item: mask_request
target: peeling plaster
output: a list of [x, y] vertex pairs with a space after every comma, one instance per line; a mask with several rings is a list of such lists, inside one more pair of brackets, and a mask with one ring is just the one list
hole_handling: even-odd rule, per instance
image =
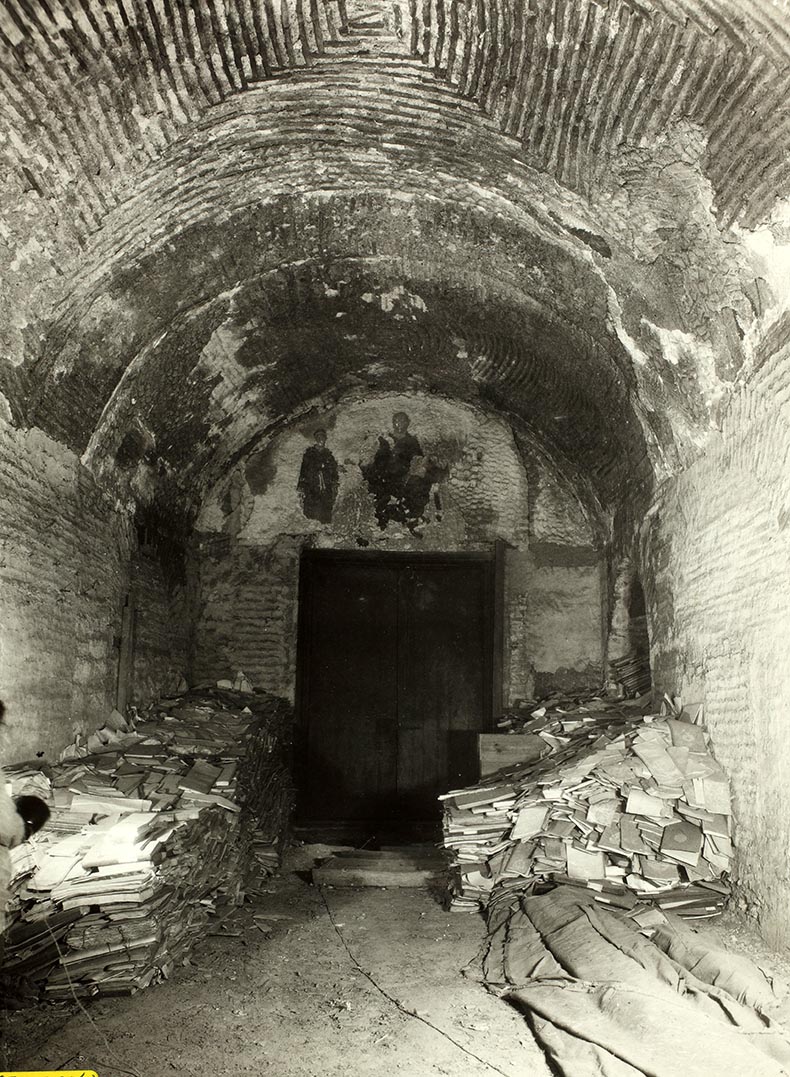
[[[399, 312], [414, 310], [426, 313], [428, 309], [424, 300], [420, 295], [411, 292], [401, 283], [388, 290], [377, 295], [370, 291], [362, 293], [359, 299], [368, 304], [377, 303], [383, 312], [388, 313], [395, 312], [395, 318], [404, 316]], [[329, 290], [325, 294], [330, 295]], [[338, 294], [336, 291], [331, 294]]]
[[640, 348], [635, 340], [630, 336], [623, 323], [623, 312], [615, 290], [609, 285], [607, 291], [608, 304], [607, 305], [608, 325], [637, 364], [644, 367], [649, 366], [650, 362], [649, 356]]
[[758, 230], [749, 231], [735, 224], [733, 230], [740, 240], [750, 259], [755, 277], [761, 277], [767, 282], [776, 301], [764, 314], [767, 322], [790, 306], [790, 199], [785, 199], [775, 206], [771, 219], [767, 226]]
[[24, 244], [16, 248], [15, 256], [9, 267], [10, 271], [17, 271], [24, 266], [32, 264], [36, 261], [39, 256], [45, 252], [45, 248], [38, 240], [35, 236], [31, 236], [29, 240]]
[[[716, 368], [716, 357], [712, 347], [707, 341], [699, 341], [689, 334], [677, 329], [667, 329], [643, 319], [643, 323], [659, 340], [664, 358], [670, 365], [694, 371], [698, 385], [706, 407], [712, 411], [733, 390], [734, 382], [719, 379]], [[702, 444], [704, 437], [704, 431], [696, 443]], [[711, 426], [716, 425], [711, 418]]]
[[[734, 224], [733, 229], [738, 236], [752, 267], [752, 271], [756, 282], [764, 281], [768, 292], [769, 304], [746, 330], [744, 338], [744, 350], [751, 365], [754, 361], [755, 353], [763, 336], [790, 308], [790, 198], [775, 205], [770, 223], [764, 228], [750, 232]], [[763, 299], [764, 290], [760, 290], [760, 295]]]
[[265, 421], [258, 408], [259, 391], [255, 389], [243, 390], [250, 375], [249, 369], [238, 360], [238, 352], [246, 342], [249, 325], [241, 326], [234, 324], [231, 317], [214, 331], [211, 337], [202, 350], [194, 374], [216, 382], [210, 393], [215, 412], [211, 419], [211, 435], [220, 435], [231, 409], [236, 422], [235, 432], [242, 443], [256, 434]]

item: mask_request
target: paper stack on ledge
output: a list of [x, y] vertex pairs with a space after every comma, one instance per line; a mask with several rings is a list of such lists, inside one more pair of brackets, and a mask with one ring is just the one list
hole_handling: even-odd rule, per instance
[[495, 775], [476, 787], [444, 794], [444, 843], [455, 854], [452, 908], [474, 909], [490, 900], [507, 900], [509, 892], [541, 889], [560, 881], [594, 890], [598, 902], [649, 914], [650, 905], [691, 917], [713, 916], [722, 909], [730, 890], [725, 880], [733, 853], [728, 779], [710, 753], [704, 728], [670, 705], [664, 714], [643, 716], [635, 707], [596, 700], [565, 707], [539, 708], [531, 728], [547, 742], [543, 758]]
[[77, 741], [49, 773], [26, 765], [9, 769], [13, 795], [34, 792], [48, 801], [52, 817], [42, 832], [13, 852], [11, 901], [2, 972], [7, 978], [23, 977], [42, 986], [48, 997], [130, 993], [167, 975], [205, 929], [208, 918], [222, 906], [240, 903], [252, 853], [260, 870], [275, 871], [290, 812], [291, 788], [286, 763], [290, 708], [286, 702], [267, 695], [211, 689], [156, 703], [144, 720], [128, 724], [117, 714], [84, 745]]
[[650, 690], [651, 682], [651, 675], [648, 650], [632, 652], [618, 659], [614, 659], [609, 661], [610, 674], [613, 680], [619, 684], [627, 697], [632, 697]]

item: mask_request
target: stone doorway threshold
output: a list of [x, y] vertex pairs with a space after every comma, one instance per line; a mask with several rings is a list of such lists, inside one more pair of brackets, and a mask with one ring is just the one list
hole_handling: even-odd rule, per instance
[[442, 826], [438, 819], [424, 822], [382, 821], [369, 821], [342, 823], [306, 822], [295, 826], [292, 831], [295, 839], [307, 843], [323, 843], [329, 845], [342, 845], [357, 848], [378, 849], [389, 846], [421, 844], [441, 846]]

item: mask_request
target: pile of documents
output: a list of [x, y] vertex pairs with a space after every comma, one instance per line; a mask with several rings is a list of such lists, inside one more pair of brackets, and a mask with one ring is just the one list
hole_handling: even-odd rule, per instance
[[257, 873], [275, 870], [290, 811], [291, 787], [286, 764], [287, 703], [273, 697], [214, 688], [159, 702], [142, 719], [127, 721], [116, 713], [85, 743], [76, 741], [53, 768], [10, 767], [11, 794], [36, 793], [48, 802], [52, 816], [42, 832], [12, 852], [12, 884], [2, 972], [6, 979], [23, 978], [39, 985], [48, 997], [127, 994], [167, 976], [205, 929], [210, 915], [242, 901], [252, 853]]
[[626, 697], [632, 697], [648, 691], [651, 685], [651, 676], [648, 653], [633, 652], [621, 658], [612, 660], [609, 664], [612, 679], [622, 686], [623, 691]]
[[290, 774], [290, 746], [293, 727], [293, 712], [291, 703], [270, 695], [266, 700], [265, 711], [249, 731], [246, 752], [238, 777], [238, 796], [254, 821], [254, 829], [250, 836], [251, 854], [262, 869], [272, 871], [277, 868], [293, 807], [294, 792]]
[[538, 708], [531, 729], [546, 742], [545, 754], [538, 760], [492, 775], [479, 785], [443, 795], [444, 843], [454, 854], [452, 907], [474, 909], [512, 893], [537, 892], [561, 882], [592, 890], [600, 903], [643, 913], [647, 921], [656, 906], [690, 917], [706, 917], [720, 912], [730, 891], [726, 881], [733, 853], [731, 808], [728, 780], [710, 752], [704, 727], [680, 706], [668, 700], [661, 714], [642, 715], [637, 707], [595, 700], [569, 707]]

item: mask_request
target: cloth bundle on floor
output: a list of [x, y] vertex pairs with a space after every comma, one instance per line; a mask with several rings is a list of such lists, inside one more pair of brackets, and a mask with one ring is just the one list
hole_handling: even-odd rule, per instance
[[488, 946], [482, 960], [485, 983], [523, 1012], [549, 1058], [565, 1077], [719, 1077], [777, 1077], [790, 1073], [790, 1037], [768, 1016], [773, 998], [769, 982], [744, 958], [731, 962], [702, 948], [669, 924], [663, 928], [660, 947], [643, 936], [626, 916], [603, 909], [587, 892], [562, 886], [543, 896], [521, 896], [508, 906], [503, 901], [490, 908]]

